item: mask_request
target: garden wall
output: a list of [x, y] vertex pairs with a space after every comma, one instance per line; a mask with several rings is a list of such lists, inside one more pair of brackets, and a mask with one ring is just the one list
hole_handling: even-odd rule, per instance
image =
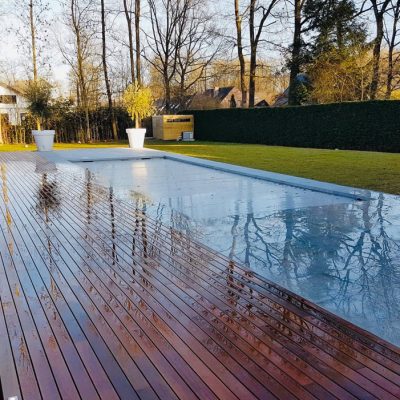
[[400, 152], [400, 101], [372, 101], [280, 108], [244, 109], [189, 110], [185, 113], [195, 115], [195, 136], [197, 140], [216, 141], [302, 147], [336, 149], [348, 149], [393, 152]]

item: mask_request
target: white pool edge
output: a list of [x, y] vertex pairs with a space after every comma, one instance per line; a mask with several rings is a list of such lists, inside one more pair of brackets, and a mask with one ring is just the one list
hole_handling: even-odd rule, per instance
[[376, 192], [309, 179], [251, 168], [209, 160], [176, 154], [163, 151], [149, 149], [135, 150], [124, 148], [103, 148], [101, 149], [90, 149], [68, 150], [48, 152], [39, 152], [41, 156], [49, 161], [57, 163], [107, 161], [133, 160], [162, 158], [221, 171], [271, 182], [332, 195], [345, 197], [357, 200], [370, 200], [376, 197]]

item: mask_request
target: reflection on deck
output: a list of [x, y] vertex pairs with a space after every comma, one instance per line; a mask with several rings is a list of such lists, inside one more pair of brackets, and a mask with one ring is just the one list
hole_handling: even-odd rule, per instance
[[[165, 224], [162, 210], [148, 216], [143, 199], [138, 198], [127, 204], [117, 199], [113, 188], [104, 188], [95, 183], [90, 173], [81, 176], [57, 169], [32, 153], [0, 153], [1, 176], [0, 232], [0, 381], [4, 398], [16, 396], [21, 399], [228, 399], [395, 399], [400, 397], [400, 352], [398, 348], [351, 325], [263, 278], [232, 260], [201, 245], [169, 223]], [[293, 242], [288, 239], [285, 262], [280, 268], [292, 274], [292, 257], [300, 257]], [[298, 240], [307, 234], [288, 219], [288, 233]], [[321, 256], [316, 256], [313, 268], [325, 268]], [[257, 223], [257, 216], [252, 216], [247, 225]], [[178, 215], [173, 223], [182, 224], [182, 216]], [[359, 248], [355, 247], [354, 257], [359, 257]], [[232, 219], [237, 230], [241, 223]], [[240, 251], [232, 244], [231, 253]]]

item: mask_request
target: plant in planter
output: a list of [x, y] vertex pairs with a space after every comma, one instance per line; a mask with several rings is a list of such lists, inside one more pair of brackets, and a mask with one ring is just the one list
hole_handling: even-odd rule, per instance
[[28, 109], [33, 118], [35, 119], [37, 130], [33, 130], [32, 133], [39, 151], [48, 151], [52, 150], [55, 132], [54, 130], [42, 130], [42, 127], [45, 121], [50, 117], [52, 108], [51, 105], [51, 98], [52, 86], [46, 81], [41, 79], [36, 81], [29, 81], [25, 90], [24, 95], [28, 102]]
[[126, 109], [128, 113], [135, 122], [135, 128], [130, 128], [125, 131], [127, 131], [130, 147], [138, 149], [143, 148], [144, 140], [146, 129], [140, 127], [142, 119], [150, 116], [154, 113], [153, 98], [150, 89], [141, 87], [136, 83], [129, 85], [124, 93], [123, 98]]

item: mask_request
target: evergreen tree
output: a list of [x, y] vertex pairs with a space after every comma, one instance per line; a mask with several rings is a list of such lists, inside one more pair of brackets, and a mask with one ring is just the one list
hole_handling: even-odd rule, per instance
[[361, 23], [357, 17], [358, 10], [353, 0], [306, 0], [304, 11], [304, 16], [308, 21], [308, 25], [311, 39], [308, 45], [309, 60], [312, 60], [324, 53], [335, 51], [339, 54], [345, 52], [349, 48], [356, 46], [365, 45], [367, 36], [366, 29], [363, 23]]

